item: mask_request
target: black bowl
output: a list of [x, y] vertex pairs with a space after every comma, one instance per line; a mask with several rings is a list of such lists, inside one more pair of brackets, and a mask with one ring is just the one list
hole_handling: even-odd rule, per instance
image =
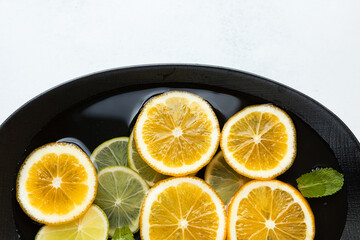
[[0, 239], [33, 239], [40, 225], [32, 221], [23, 213], [15, 199], [15, 184], [17, 173], [26, 156], [34, 149], [46, 143], [69, 137], [69, 141], [83, 141], [83, 147], [92, 151], [97, 145], [110, 138], [129, 135], [139, 111], [144, 103], [152, 96], [167, 91], [177, 89], [193, 92], [203, 97], [213, 106], [222, 127], [228, 118], [245, 106], [260, 103], [272, 103], [286, 110], [293, 119], [297, 132], [298, 151], [294, 164], [289, 170], [277, 178], [296, 187], [296, 178], [302, 174], [320, 167], [331, 167], [345, 174], [345, 186], [337, 193], [331, 196], [315, 199], [308, 199], [315, 216], [316, 226], [316, 239], [360, 239], [360, 146], [358, 141], [341, 120], [320, 104], [308, 97], [290, 88], [255, 75], [234, 70], [215, 67], [187, 65], [155, 65], [117, 69], [85, 76], [57, 87], [37, 97], [23, 106], [8, 119], [0, 128], [1, 177], [0, 186], [1, 193], [0, 198]]

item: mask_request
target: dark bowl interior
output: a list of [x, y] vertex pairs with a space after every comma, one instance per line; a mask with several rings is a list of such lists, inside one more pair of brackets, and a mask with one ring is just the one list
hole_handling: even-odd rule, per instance
[[[296, 187], [296, 178], [302, 174], [317, 168], [331, 167], [345, 174], [346, 183], [344, 188], [334, 195], [322, 198], [307, 199], [315, 215], [316, 229], [316, 239], [352, 239], [354, 231], [359, 231], [359, 217], [352, 214], [360, 209], [354, 208], [359, 196], [358, 183], [351, 182], [359, 178], [354, 172], [359, 172], [358, 156], [360, 151], [357, 140], [339, 119], [313, 100], [289, 88], [253, 75], [225, 69], [195, 66], [151, 66], [116, 70], [88, 76], [65, 84], [42, 95], [25, 105], [6, 121], [0, 130], [0, 150], [7, 160], [3, 162], [1, 188], [1, 206], [6, 206], [0, 224], [1, 228], [0, 235], [1, 239], [33, 239], [40, 226], [23, 213], [15, 197], [15, 183], [17, 171], [25, 158], [30, 152], [41, 145], [59, 140], [73, 142], [79, 145], [88, 153], [94, 150], [96, 146], [109, 139], [121, 136], [129, 136], [137, 116], [143, 105], [152, 96], [171, 90], [184, 90], [198, 94], [210, 103], [217, 115], [221, 128], [228, 118], [246, 106], [261, 103], [272, 103], [286, 110], [293, 119], [297, 133], [297, 154], [293, 167], [277, 178]], [[357, 187], [357, 191], [348, 194], [346, 191]], [[197, 176], [203, 177], [203, 170]]]

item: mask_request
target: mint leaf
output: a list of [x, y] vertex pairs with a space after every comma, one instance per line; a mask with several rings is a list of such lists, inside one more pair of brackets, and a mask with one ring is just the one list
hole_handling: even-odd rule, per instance
[[304, 197], [311, 198], [315, 198], [322, 197], [334, 194], [341, 189], [344, 183], [344, 178], [342, 174], [331, 168], [325, 168], [317, 170], [304, 174], [297, 179], [298, 188]]
[[115, 231], [114, 236], [113, 234], [112, 240], [120, 240], [120, 228], [117, 228]]
[[124, 226], [126, 227], [117, 228], [112, 238], [112, 240], [135, 240], [133, 236], [133, 234], [129, 228], [130, 227]]

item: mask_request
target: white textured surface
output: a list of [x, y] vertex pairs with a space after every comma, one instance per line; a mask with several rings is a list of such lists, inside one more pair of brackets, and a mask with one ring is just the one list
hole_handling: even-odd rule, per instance
[[130, 65], [157, 63], [198, 63], [224, 66], [240, 69], [270, 78], [296, 89], [314, 98], [338, 115], [360, 139], [359, 109], [360, 69], [360, 1], [356, 0], [292, 0], [229, 0], [225, 1], [205, 0], [153, 0], [149, 1], [91, 0], [54, 1], [44, 0], [0, 0], [0, 122], [4, 121], [15, 110], [30, 99], [44, 91], [59, 84], [82, 75], [105, 69]]

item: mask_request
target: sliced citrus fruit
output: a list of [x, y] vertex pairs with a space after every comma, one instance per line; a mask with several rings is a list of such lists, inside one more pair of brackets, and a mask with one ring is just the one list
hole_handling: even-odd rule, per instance
[[179, 91], [171, 91], [152, 98], [144, 107], [137, 120], [134, 131], [134, 136], [137, 149], [142, 158], [155, 170], [163, 174], [175, 176], [182, 176], [191, 174], [196, 172], [208, 163], [215, 153], [218, 147], [220, 133], [218, 120], [210, 105], [203, 99], [195, 94]]
[[175, 240], [224, 240], [226, 237], [226, 220], [225, 207], [222, 201], [213, 188], [201, 179], [194, 177], [179, 177], [166, 179], [157, 183], [151, 188], [146, 197], [141, 208], [140, 227], [141, 240], [156, 240], [160, 239]]
[[86, 240], [90, 239], [95, 240], [108, 240], [108, 233], [109, 225], [108, 220], [104, 212], [96, 205], [92, 205], [83, 216], [74, 221], [65, 224], [54, 226], [43, 226], [36, 235], [35, 240]]
[[24, 212], [30, 216], [35, 221], [51, 225], [56, 225], [71, 221], [81, 216], [91, 205], [95, 197], [97, 185], [96, 171], [88, 156], [79, 148], [72, 144], [59, 142], [47, 144], [33, 151], [25, 160], [21, 167], [17, 177], [17, 182], [16, 193], [17, 199]]
[[124, 166], [128, 166], [127, 151], [128, 144], [129, 138], [127, 137], [117, 137], [119, 138], [114, 138], [110, 140], [106, 141], [98, 146], [93, 152], [91, 155], [91, 159], [94, 163], [97, 168], [98, 171], [106, 167], [113, 166], [117, 166], [119, 165]]
[[138, 231], [139, 227], [140, 208], [143, 200], [148, 190], [148, 186], [144, 180], [134, 171], [129, 168], [121, 166], [113, 166], [102, 169], [98, 174], [98, 182], [99, 184], [95, 202], [106, 214], [109, 220], [109, 235], [112, 236], [117, 228], [125, 226], [128, 226], [132, 232]]
[[314, 238], [315, 232], [314, 217], [309, 205], [302, 195], [292, 186], [277, 180], [261, 181], [255, 180], [246, 184], [235, 194], [230, 203], [228, 209], [228, 240], [265, 240], [269, 239], [278, 240], [288, 239], [295, 240], [309, 240]]
[[225, 204], [227, 205], [231, 198], [240, 188], [243, 185], [251, 179], [245, 177], [238, 173], [229, 166], [226, 162], [221, 151], [215, 155], [215, 156], [207, 166], [206, 169], [204, 178], [207, 183], [212, 186], [219, 195]]
[[152, 186], [157, 182], [164, 179], [170, 177], [166, 175], [164, 175], [156, 171], [147, 164], [141, 157], [136, 148], [136, 144], [133, 136], [133, 132], [132, 132], [129, 139], [128, 150], [128, 163], [129, 167], [141, 175], [142, 178], [146, 181], [149, 186]]
[[229, 165], [241, 174], [253, 179], [272, 179], [286, 171], [293, 163], [296, 153], [296, 142], [295, 129], [291, 118], [281, 109], [272, 105], [266, 104], [262, 105], [256, 105], [247, 107], [237, 113], [226, 122], [223, 129], [220, 143], [225, 159]]

